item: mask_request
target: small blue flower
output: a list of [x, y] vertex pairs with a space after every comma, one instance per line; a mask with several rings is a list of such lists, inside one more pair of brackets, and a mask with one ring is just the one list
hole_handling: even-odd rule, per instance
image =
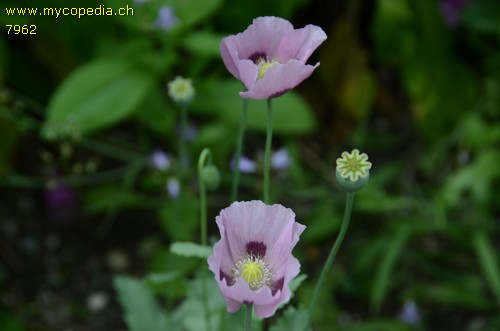
[[153, 27], [164, 31], [170, 31], [174, 26], [178, 24], [178, 18], [176, 17], [174, 12], [172, 8], [168, 6], [162, 6], [158, 12], [158, 16], [156, 20], [153, 24]]
[[399, 314], [399, 319], [404, 323], [408, 325], [413, 326], [418, 325], [420, 321], [420, 314], [418, 308], [416, 304], [413, 300], [409, 300], [404, 303], [404, 304]]
[[156, 150], [151, 157], [151, 162], [154, 168], [161, 171], [165, 171], [169, 169], [171, 164], [171, 160], [169, 155], [166, 153], [160, 150]]
[[180, 183], [178, 179], [174, 177], [167, 179], [166, 187], [169, 197], [174, 199], [179, 197], [180, 191]]
[[272, 154], [271, 158], [271, 162], [272, 168], [278, 170], [282, 170], [288, 168], [291, 163], [291, 159], [287, 149], [285, 148], [281, 148]]
[[[238, 164], [239, 170], [243, 173], [253, 173], [256, 171], [257, 167], [256, 162], [242, 155], [240, 158], [239, 165]], [[235, 170], [235, 158], [233, 158], [231, 162], [231, 169]]]

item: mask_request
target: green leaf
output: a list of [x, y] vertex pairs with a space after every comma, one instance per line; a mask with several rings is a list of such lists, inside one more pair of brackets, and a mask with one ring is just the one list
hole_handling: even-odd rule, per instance
[[435, 303], [442, 306], [450, 306], [461, 307], [466, 309], [483, 310], [490, 310], [494, 308], [492, 302], [484, 296], [482, 287], [476, 288], [475, 284], [470, 284], [466, 282], [462, 281], [447, 280], [437, 284], [422, 284], [418, 286], [416, 292], [427, 301]]
[[0, 130], [1, 134], [0, 153], [0, 176], [6, 174], [10, 167], [10, 157], [19, 139], [20, 134], [18, 124], [13, 116], [9, 114], [8, 110], [4, 108], [0, 107]]
[[200, 245], [192, 242], [176, 242], [171, 245], [170, 250], [171, 252], [180, 256], [189, 257], [207, 258], [212, 252], [212, 247]]
[[496, 36], [500, 36], [500, 6], [497, 0], [483, 0], [476, 2], [474, 1], [464, 7], [461, 17], [464, 23], [465, 24], [482, 32], [495, 34]]
[[[196, 230], [197, 230], [199, 225], [198, 204], [197, 198], [187, 193], [181, 193], [181, 196], [176, 199], [166, 200], [157, 210], [158, 212], [157, 216], [167, 236], [173, 241], [188, 241], [192, 239]], [[182, 199], [182, 203], [179, 203], [178, 199]]]
[[388, 244], [386, 248], [386, 253], [374, 276], [374, 281], [371, 296], [371, 309], [375, 312], [379, 312], [385, 296], [390, 287], [391, 274], [398, 258], [401, 254], [409, 234], [408, 228], [403, 226], [398, 229], [396, 233], [392, 235], [392, 239]]
[[224, 36], [210, 32], [206, 31], [201, 31], [197, 32], [194, 32], [183, 39], [183, 46], [189, 51], [203, 55], [218, 57], [220, 57], [220, 42]]
[[498, 259], [494, 249], [484, 232], [478, 232], [474, 235], [474, 244], [477, 255], [485, 276], [496, 299], [497, 305], [500, 306], [500, 273], [498, 265]]
[[128, 276], [118, 276], [114, 278], [114, 285], [118, 293], [118, 298], [124, 310], [125, 320], [130, 331], [166, 331], [172, 329], [172, 323], [169, 316], [160, 308], [151, 291], [142, 281]]
[[3, 310], [1, 310], [0, 313], [0, 324], [2, 328], [2, 330], [7, 331], [23, 331], [27, 330], [22, 325], [14, 316]]
[[152, 71], [142, 68], [130, 59], [124, 58], [111, 58], [113, 59], [98, 60], [82, 66], [73, 72], [54, 93], [48, 105], [48, 118], [44, 125], [42, 132], [46, 138], [51, 139], [70, 136], [74, 137], [90, 134], [120, 122], [136, 110], [139, 104], [150, 91], [155, 83], [155, 77]]
[[313, 210], [310, 217], [309, 216], [310, 221], [308, 225], [308, 230], [304, 234], [302, 240], [307, 243], [312, 242], [316, 242], [331, 238], [332, 235], [340, 228], [342, 216], [340, 215], [331, 199], [324, 198], [318, 201]]
[[86, 204], [85, 202], [86, 211], [92, 214], [103, 212], [113, 208], [138, 207], [150, 206], [151, 202], [144, 196], [134, 192], [134, 191], [124, 189], [122, 185], [114, 185], [102, 185], [88, 192], [85, 198]]
[[278, 320], [276, 324], [271, 327], [270, 331], [299, 331], [310, 330], [310, 328], [306, 328], [309, 314], [307, 310], [299, 308], [289, 307], [285, 312], [283, 316]]
[[298, 276], [290, 281], [289, 287], [292, 293], [292, 294], [298, 289], [302, 282], [308, 278], [308, 276], [304, 274], [302, 274]]
[[[188, 285], [186, 278], [193, 274], [196, 268], [198, 268], [200, 264], [199, 260], [185, 258], [171, 253], [169, 247], [164, 247], [166, 248], [157, 249], [152, 258], [149, 264], [149, 269], [157, 275], [173, 273], [178, 274], [179, 277], [162, 282], [158, 277], [158, 282], [148, 282], [148, 284], [152, 286], [156, 293], [160, 293], [169, 300], [174, 301], [185, 298], [188, 289]], [[173, 278], [174, 274], [163, 278]]]
[[390, 320], [377, 320], [373, 321], [368, 321], [354, 324], [341, 329], [343, 331], [377, 331], [381, 330], [386, 331], [408, 331], [412, 330], [410, 326], [403, 324], [402, 322]]
[[[200, 92], [193, 106], [195, 108], [205, 113], [210, 113], [219, 115], [223, 119], [236, 125], [240, 122], [243, 99], [239, 96], [238, 92], [244, 91], [243, 85], [235, 79], [231, 80], [212, 80], [200, 88]], [[310, 108], [306, 102], [294, 91], [290, 91], [282, 96], [272, 100], [273, 114], [273, 128], [274, 132], [282, 134], [298, 134], [310, 132], [314, 129], [316, 125], [314, 117]], [[247, 127], [263, 132], [265, 132], [267, 124], [267, 109], [266, 100], [249, 100], [249, 107], [247, 115]]]
[[139, 109], [135, 114], [135, 118], [143, 125], [153, 133], [159, 136], [164, 137], [172, 133], [176, 115], [174, 108], [167, 108], [164, 96], [163, 96], [159, 89], [153, 89], [149, 95], [145, 98], [139, 107]]
[[3, 37], [4, 36], [0, 36], [0, 82], [2, 82], [6, 64], [7, 56], [7, 46]]
[[162, 284], [170, 282], [177, 279], [180, 275], [180, 272], [176, 271], [173, 271], [169, 272], [164, 272], [152, 273], [148, 274], [145, 280], [147, 284], [154, 286], [162, 285]]
[[[192, 280], [189, 284], [187, 296], [180, 306], [172, 314], [175, 321], [181, 328], [182, 330], [191, 331], [207, 330], [207, 321], [204, 314], [205, 309], [204, 302], [206, 302], [206, 307], [211, 325], [211, 330], [224, 330], [220, 323], [225, 321], [227, 314], [225, 301], [221, 295], [219, 289], [216, 285], [212, 273], [203, 272], [198, 274], [196, 278]], [[235, 330], [231, 327], [226, 329], [229, 330]]]
[[442, 191], [445, 199], [452, 206], [457, 204], [460, 202], [461, 194], [468, 191], [472, 193], [477, 202], [482, 203], [486, 201], [490, 196], [491, 187], [494, 179], [500, 175], [500, 169], [498, 165], [500, 162], [500, 155], [497, 150], [492, 149], [490, 150], [486, 150], [477, 155], [472, 163], [458, 170], [446, 179], [447, 180]]
[[221, 4], [223, 0], [166, 0], [165, 4], [172, 6], [174, 10], [175, 14], [179, 19], [179, 25], [182, 27], [186, 27], [191, 26], [207, 18], [214, 13]]

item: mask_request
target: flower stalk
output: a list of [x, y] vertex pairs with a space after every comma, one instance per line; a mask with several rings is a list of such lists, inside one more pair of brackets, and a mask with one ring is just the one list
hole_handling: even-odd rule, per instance
[[[346, 203], [343, 219], [340, 231], [335, 242], [330, 251], [326, 261], [321, 272], [319, 279], [316, 285], [310, 305], [309, 312], [309, 317], [310, 321], [313, 317], [314, 312], [319, 298], [320, 293], [325, 281], [327, 273], [331, 270], [332, 265], [347, 232], [349, 226], [355, 193], [353, 192], [347, 192]], [[306, 324], [309, 327], [310, 322]]]
[[252, 310], [253, 308], [251, 304], [247, 304], [246, 307], [245, 327], [245, 331], [249, 331], [251, 330], [251, 326]]
[[[214, 189], [218, 184], [218, 182], [214, 185], [213, 178], [207, 178], [210, 177], [218, 176], [217, 169], [212, 165], [212, 157], [211, 152], [208, 148], [204, 148], [201, 153], [198, 162], [198, 177], [199, 183], [200, 205], [200, 227], [201, 231], [200, 240], [202, 245], [207, 245], [208, 240], [207, 237], [207, 202], [206, 204], [207, 196], [207, 184], [209, 184], [209, 189]], [[218, 181], [218, 177], [215, 180]], [[215, 174], [213, 173], [215, 170]]]
[[248, 99], [243, 99], [243, 106], [241, 114], [237, 140], [237, 145], [235, 158], [233, 178], [231, 196], [231, 202], [236, 201], [238, 197], [239, 184], [240, 172], [240, 161], [242, 153], [246, 123], [246, 119], [248, 106]]
[[264, 163], [264, 171], [263, 194], [263, 201], [266, 203], [270, 203], [270, 195], [269, 191], [270, 179], [271, 157], [271, 153], [272, 139], [273, 128], [272, 99], [267, 99], [267, 127], [265, 148]]
[[[213, 182], [212, 178], [207, 178], [207, 169], [211, 170], [216, 169], [212, 164], [212, 157], [211, 152], [208, 148], [204, 148], [201, 153], [198, 162], [199, 191], [200, 193], [200, 223], [201, 232], [200, 230], [201, 244], [206, 247], [208, 241], [207, 234], [207, 209], [206, 196], [207, 196], [206, 189], [207, 183]], [[206, 328], [207, 331], [211, 331], [210, 313], [208, 303], [208, 295], [207, 286], [208, 276], [204, 269], [202, 272], [203, 273], [201, 281], [203, 301], [203, 305]], [[211, 174], [212, 170], [208, 173]]]
[[188, 110], [186, 104], [181, 105], [180, 116], [179, 139], [178, 150], [179, 156], [178, 163], [179, 161], [178, 167], [178, 171], [179, 179], [182, 184], [183, 180], [184, 170], [186, 163], [186, 140], [187, 120], [187, 116]]
[[369, 171], [372, 165], [368, 160], [368, 156], [364, 153], [360, 154], [359, 150], [355, 149], [350, 153], [344, 151], [336, 161], [336, 181], [340, 188], [346, 192], [346, 203], [341, 228], [336, 240], [330, 251], [322, 270], [318, 281], [315, 288], [309, 309], [308, 323], [306, 323], [306, 327], [310, 326], [320, 294], [326, 278], [327, 273], [331, 270], [333, 263], [347, 232], [350, 221], [354, 200], [355, 192], [363, 188], [368, 182], [370, 176]]

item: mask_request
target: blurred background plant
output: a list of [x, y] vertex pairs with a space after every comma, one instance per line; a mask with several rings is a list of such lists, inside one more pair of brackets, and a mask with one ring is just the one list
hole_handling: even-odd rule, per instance
[[[199, 269], [205, 267], [207, 251], [170, 245], [179, 241], [197, 241], [199, 228], [196, 165], [199, 153], [208, 146], [221, 173], [221, 186], [208, 197], [209, 234], [216, 240], [213, 219], [230, 201], [232, 162], [242, 101], [236, 93], [243, 89], [226, 71], [218, 54], [221, 37], [243, 30], [256, 16], [275, 15], [289, 19], [297, 28], [311, 23], [323, 27], [329, 38], [312, 57], [322, 63], [311, 79], [275, 101], [272, 200], [292, 208], [307, 229], [294, 253], [302, 263], [302, 285], [297, 289], [291, 305], [260, 327], [275, 331], [293, 329], [310, 299], [319, 271], [339, 228], [345, 199], [334, 183], [335, 160], [342, 150], [357, 148], [368, 154], [372, 163], [370, 184], [357, 196], [348, 237], [340, 251], [314, 319], [316, 330], [444, 330], [491, 331], [500, 329], [500, 263], [498, 239], [500, 232], [500, 3], [495, 0], [409, 0], [347, 1], [281, 0], [271, 1], [205, 0], [93, 1], [18, 0], [2, 2], [2, 6], [73, 7], [134, 7], [134, 16], [90, 17], [8, 16], [1, 14], [0, 55], [0, 325], [2, 330], [204, 330]], [[254, 199], [262, 190], [260, 184], [265, 126], [265, 101], [250, 101], [240, 191], [240, 199]], [[168, 98], [166, 85], [177, 76], [190, 77], [197, 92], [189, 106], [187, 130], [180, 130], [181, 107]], [[224, 304], [214, 283], [209, 289], [214, 330], [241, 324], [242, 316], [225, 317]], [[5, 24], [37, 24], [37, 36], [7, 35]], [[178, 140], [182, 131], [186, 149], [185, 161], [178, 158]]]

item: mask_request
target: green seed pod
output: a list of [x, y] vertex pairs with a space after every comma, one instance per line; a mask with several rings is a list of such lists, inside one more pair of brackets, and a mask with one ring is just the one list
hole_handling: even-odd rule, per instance
[[213, 190], [217, 189], [220, 183], [220, 174], [217, 168], [213, 165], [206, 165], [208, 166], [204, 166], [201, 172], [202, 180], [208, 190]]
[[337, 164], [336, 173], [336, 180], [340, 187], [346, 191], [351, 192], [355, 192], [363, 188], [368, 183], [369, 177], [369, 170], [372, 165], [368, 160], [368, 156], [365, 153], [359, 154], [359, 150], [355, 149], [350, 153], [344, 151], [341, 158], [337, 159], [336, 164]]

